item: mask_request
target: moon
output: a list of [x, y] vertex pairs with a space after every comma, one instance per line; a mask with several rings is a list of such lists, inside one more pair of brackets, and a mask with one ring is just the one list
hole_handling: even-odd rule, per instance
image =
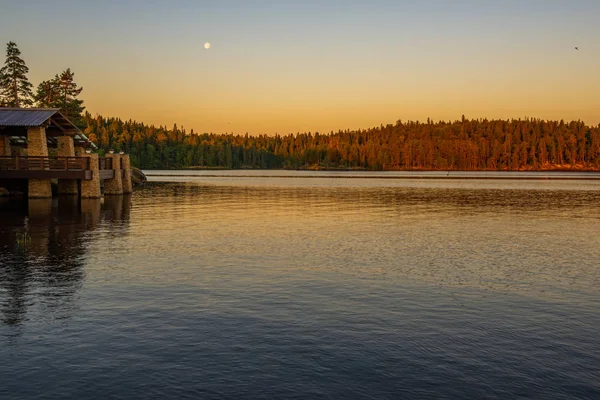
[[209, 42], [207, 42], [204, 44], [204, 48], [206, 49], [210, 49], [211, 45]]

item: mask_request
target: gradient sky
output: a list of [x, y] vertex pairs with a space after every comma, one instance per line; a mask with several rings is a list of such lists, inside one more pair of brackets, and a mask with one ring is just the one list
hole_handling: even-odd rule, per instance
[[[155, 1], [151, 0], [67, 1], [0, 0], [0, 41], [16, 41], [30, 69], [30, 79], [34, 85], [69, 67], [74, 71], [88, 112], [170, 126], [174, 123], [199, 132], [282, 133], [364, 128], [405, 120], [477, 118], [509, 118], [580, 119], [596, 126], [600, 121], [600, 0], [485, 0], [303, 1], [271, 0]], [[204, 42], [211, 42], [211, 50], [204, 50]]]

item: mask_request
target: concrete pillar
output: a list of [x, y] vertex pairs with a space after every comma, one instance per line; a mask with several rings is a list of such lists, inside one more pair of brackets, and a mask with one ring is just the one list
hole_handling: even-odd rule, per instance
[[[60, 157], [75, 157], [75, 151], [73, 137], [69, 136], [58, 136], [58, 144], [57, 155]], [[78, 195], [78, 189], [77, 180], [69, 179], [71, 180], [62, 179], [58, 179], [58, 194], [63, 195]]]
[[86, 153], [84, 148], [80, 146], [76, 146], [78, 147], [75, 147], [75, 156], [84, 156]]
[[73, 137], [64, 135], [66, 136], [58, 136], [58, 144], [57, 155], [61, 157], [75, 157], [75, 150]]
[[104, 195], [123, 195], [123, 188], [121, 172], [121, 156], [118, 154], [107, 154], [106, 158], [112, 158], [112, 167], [115, 172], [115, 176], [114, 179], [109, 179], [105, 180], [104, 185]]
[[11, 137], [2, 135], [1, 137], [0, 135], [0, 156], [11, 156], [10, 138]]
[[126, 154], [121, 156], [122, 163], [122, 167], [124, 171], [122, 186], [123, 184], [123, 194], [131, 194], [133, 191], [131, 176], [131, 170], [130, 159], [129, 155]]
[[44, 127], [29, 127], [27, 131], [28, 141], [27, 139], [28, 149], [28, 156], [48, 156], [47, 141], [46, 133]]
[[84, 156], [89, 158], [90, 169], [92, 173], [92, 180], [81, 180], [81, 198], [88, 198], [96, 199], [101, 197], [100, 178], [99, 171], [98, 154], [85, 154]]
[[[48, 156], [47, 141], [46, 133], [44, 127], [30, 127], [27, 132], [28, 140], [28, 156]], [[28, 191], [28, 198], [52, 198], [51, 183], [49, 179], [30, 179], [28, 183], [29, 186]]]

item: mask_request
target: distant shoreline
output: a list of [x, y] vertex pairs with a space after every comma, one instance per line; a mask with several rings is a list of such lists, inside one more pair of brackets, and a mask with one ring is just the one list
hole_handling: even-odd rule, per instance
[[[151, 169], [144, 173], [149, 177], [176, 177], [181, 178], [185, 177], [206, 178], [292, 178], [315, 179], [372, 179], [411, 180], [589, 180], [600, 181], [600, 172], [580, 172], [571, 171], [565, 175], [565, 171], [336, 171], [340, 172], [360, 172], [356, 175], [340, 174], [331, 174], [332, 171], [308, 171], [286, 170], [290, 172], [323, 172], [309, 175], [299, 174], [281, 175], [268, 173], [269, 170], [252, 170], [265, 172], [261, 174], [212, 174], [172, 173], [168, 170], [153, 170], [157, 171], [165, 171], [166, 173], [153, 174]], [[402, 175], [388, 175], [384, 173], [402, 172]], [[497, 172], [500, 174], [486, 174], [486, 172]], [[187, 170], [177, 170], [183, 172]], [[430, 172], [438, 172], [433, 174]]]
[[384, 172], [401, 172], [410, 173], [433, 172], [446, 173], [444, 172], [457, 173], [489, 173], [493, 172], [500, 173], [553, 173], [557, 172], [564, 173], [600, 173], [600, 169], [592, 168], [583, 168], [563, 166], [559, 166], [551, 168], [510, 170], [506, 169], [502, 170], [492, 169], [465, 170], [453, 169], [390, 169], [380, 170], [361, 168], [328, 168], [324, 167], [288, 168], [238, 168], [216, 167], [200, 167], [170, 168], [163, 168], [153, 169], [143, 168], [144, 171], [242, 171], [293, 171], [334, 172], [369, 172], [373, 173]]

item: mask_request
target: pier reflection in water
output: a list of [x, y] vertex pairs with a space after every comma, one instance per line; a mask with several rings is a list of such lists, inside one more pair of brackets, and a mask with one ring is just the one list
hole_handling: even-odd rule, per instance
[[[29, 201], [0, 199], [0, 284], [0, 323], [18, 328], [23, 322], [40, 323], [68, 318], [76, 302], [73, 301], [84, 282], [85, 274], [84, 265], [87, 251], [94, 237], [90, 232], [102, 228], [112, 235], [126, 235], [131, 205], [131, 196], [111, 196], [104, 199], [86, 199], [80, 200], [73, 196], [56, 199], [30, 199]], [[12, 334], [18, 334], [20, 330], [14, 329]]]

